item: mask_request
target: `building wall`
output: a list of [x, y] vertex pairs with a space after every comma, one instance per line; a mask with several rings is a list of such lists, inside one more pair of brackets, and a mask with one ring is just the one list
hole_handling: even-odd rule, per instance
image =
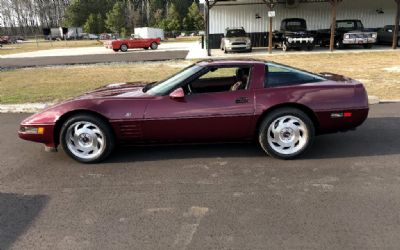
[[[266, 45], [266, 41], [264, 41], [268, 27], [268, 7], [260, 0], [238, 0], [233, 3], [256, 3], [252, 5], [246, 5], [218, 6], [218, 4], [212, 7], [210, 11], [210, 40], [212, 49], [218, 47], [220, 42], [220, 38], [227, 27], [244, 27], [249, 34], [257, 39], [255, 46], [259, 46]], [[361, 19], [366, 28], [377, 28], [394, 22], [396, 5], [394, 0], [344, 0], [338, 6], [337, 19]], [[319, 29], [326, 29], [330, 27], [331, 13], [330, 3], [322, 2], [324, 3], [300, 3], [296, 8], [287, 8], [284, 3], [275, 5], [276, 16], [273, 22], [273, 30], [279, 29], [282, 19], [287, 18], [295, 18], [293, 17], [303, 18], [307, 21], [308, 29], [312, 30]], [[380, 14], [376, 13], [378, 9], [382, 9], [384, 13]], [[256, 19], [256, 14], [262, 18]], [[263, 44], [258, 44], [258, 40]]]

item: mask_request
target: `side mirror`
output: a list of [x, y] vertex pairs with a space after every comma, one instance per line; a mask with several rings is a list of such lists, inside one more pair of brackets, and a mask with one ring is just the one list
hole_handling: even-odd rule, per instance
[[178, 88], [176, 89], [172, 92], [169, 95], [170, 98], [174, 100], [183, 100], [185, 96], [184, 92], [182, 88]]
[[391, 29], [388, 30], [389, 33], [393, 33], [393, 30]]

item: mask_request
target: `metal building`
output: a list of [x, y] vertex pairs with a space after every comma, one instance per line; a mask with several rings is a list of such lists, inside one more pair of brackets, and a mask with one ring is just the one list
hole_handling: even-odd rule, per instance
[[268, 33], [269, 25], [268, 10], [274, 10], [276, 15], [272, 23], [272, 30], [278, 30], [281, 20], [285, 18], [303, 18], [307, 21], [308, 29], [313, 30], [330, 28], [332, 22], [333, 8], [335, 4], [336, 19], [361, 19], [366, 28], [379, 28], [387, 25], [394, 24], [396, 15], [398, 8], [399, 0], [206, 0], [206, 22], [209, 26], [209, 48], [219, 48], [221, 38], [224, 32], [227, 27], [244, 27], [246, 31], [251, 37], [255, 47], [259, 46], [263, 47], [268, 46]]

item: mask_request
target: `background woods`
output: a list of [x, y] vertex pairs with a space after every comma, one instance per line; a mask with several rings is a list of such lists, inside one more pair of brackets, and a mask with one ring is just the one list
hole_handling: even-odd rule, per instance
[[198, 0], [0, 0], [0, 35], [27, 35], [40, 34], [42, 28], [55, 27], [83, 27], [85, 32], [97, 34], [104, 32], [120, 33], [121, 35], [133, 33], [134, 27], [148, 26], [159, 27], [169, 31], [178, 31], [182, 30], [195, 31], [201, 30], [203, 26], [203, 18], [199, 10], [199, 4]]

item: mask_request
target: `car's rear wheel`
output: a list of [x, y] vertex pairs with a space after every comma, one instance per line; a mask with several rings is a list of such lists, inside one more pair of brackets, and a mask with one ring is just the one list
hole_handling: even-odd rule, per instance
[[151, 43], [150, 49], [151, 48], [152, 50], [156, 50], [158, 48], [158, 44], [155, 42]]
[[126, 44], [122, 44], [120, 47], [120, 50], [123, 52], [127, 52], [128, 50], [128, 46]]
[[315, 129], [312, 120], [301, 110], [293, 108], [281, 108], [274, 111], [267, 116], [265, 118], [262, 122], [259, 129], [259, 142], [264, 151], [269, 155], [275, 158], [284, 159], [292, 159], [304, 153], [312, 144], [315, 134]]
[[83, 115], [77, 115], [70, 118], [62, 125], [60, 136], [60, 141], [64, 150], [69, 156], [78, 161], [84, 163], [95, 163], [104, 160], [112, 151], [114, 147], [114, 138], [112, 130], [104, 120], [92, 115], [81, 114]]

